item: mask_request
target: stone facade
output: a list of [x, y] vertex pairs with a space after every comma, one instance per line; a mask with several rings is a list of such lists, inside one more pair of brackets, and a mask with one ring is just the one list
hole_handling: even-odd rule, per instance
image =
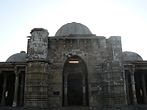
[[[88, 106], [92, 108], [102, 109], [103, 108], [107, 108], [109, 109], [126, 103], [124, 87], [124, 80], [122, 66], [122, 52], [121, 41], [120, 37], [113, 36], [108, 39], [102, 36], [97, 36], [92, 34], [82, 35], [75, 35], [52, 37], [48, 37], [48, 51], [47, 48], [47, 42], [46, 37], [41, 37], [47, 35], [47, 31], [43, 29], [36, 29], [32, 30], [28, 45], [28, 60], [26, 77], [25, 102], [26, 106], [44, 107], [48, 107], [52, 109], [56, 107], [58, 108], [62, 108], [62, 106], [68, 106], [72, 105], [76, 106], [76, 104], [82, 106]], [[81, 98], [81, 102], [75, 103], [79, 101], [73, 99], [77, 96], [70, 96], [70, 86], [74, 86], [69, 84], [75, 81], [73, 80], [79, 81], [78, 80], [82, 80], [82, 83], [79, 88], [81, 93]], [[77, 62], [81, 64], [70, 64], [69, 61], [73, 61]], [[75, 77], [75, 79], [70, 78], [68, 77]], [[81, 79], [76, 78], [80, 77], [81, 74]]]
[[[28, 40], [28, 45], [26, 58], [24, 61], [16, 62], [10, 59], [4, 63], [0, 63], [0, 80], [1, 78], [0, 87], [2, 88], [0, 91], [1, 94], [0, 99], [2, 106], [23, 106], [24, 109], [31, 109], [36, 108], [40, 110], [48, 110], [46, 109], [55, 110], [77, 109], [90, 110], [110, 110], [119, 109], [128, 104], [134, 104], [141, 103], [140, 99], [144, 100], [143, 103], [147, 101], [142, 97], [140, 92], [138, 97], [136, 93], [142, 90], [142, 92], [146, 98], [146, 76], [142, 77], [143, 80], [142, 85], [135, 85], [134, 81], [139, 82], [140, 80], [134, 78], [134, 72], [136, 68], [134, 66], [138, 61], [130, 61], [128, 62], [124, 60], [124, 55], [122, 51], [121, 37], [117, 36], [112, 36], [108, 39], [103, 36], [97, 36], [91, 33], [89, 29], [82, 24], [73, 22], [65, 25], [58, 30], [56, 36], [52, 37], [47, 35], [49, 35], [48, 31], [42, 28], [36, 28], [31, 31], [31, 35]], [[141, 71], [143, 67], [147, 71], [147, 62], [140, 61], [140, 65]], [[11, 88], [8, 83], [8, 79], [11, 79], [14, 86]], [[12, 74], [14, 78], [8, 77], [4, 75], [9, 75]], [[133, 65], [134, 69], [129, 65]], [[133, 69], [133, 73], [129, 71]], [[140, 89], [135, 89], [136, 86]], [[15, 89], [13, 91], [8, 89]], [[131, 78], [130, 74], [133, 75]], [[8, 92], [6, 95], [6, 91]]]

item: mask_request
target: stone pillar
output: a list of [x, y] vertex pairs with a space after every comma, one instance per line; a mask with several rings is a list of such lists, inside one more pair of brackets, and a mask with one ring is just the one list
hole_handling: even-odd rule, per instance
[[16, 70], [15, 72], [15, 85], [14, 96], [13, 105], [11, 106], [16, 107], [17, 106], [17, 102], [18, 92], [19, 80], [19, 74]]
[[1, 102], [1, 106], [5, 106], [6, 100], [5, 102], [6, 98], [5, 95], [7, 83], [7, 76], [4, 72], [4, 77], [3, 86], [2, 97]]
[[85, 78], [83, 78], [83, 105], [86, 105], [86, 83], [85, 85], [86, 81], [85, 83]]
[[68, 104], [67, 89], [67, 73], [64, 81], [64, 105], [67, 106]]
[[142, 74], [142, 83], [143, 89], [144, 99], [144, 103], [147, 104], [147, 96], [146, 85], [145, 74]]
[[135, 85], [134, 70], [135, 72], [134, 68], [134, 66], [131, 71], [131, 83], [132, 89], [131, 87], [132, 91], [133, 99], [133, 104], [137, 104], [136, 92]]
[[21, 107], [22, 105], [23, 107], [24, 94], [24, 79], [25, 75], [24, 77], [25, 73], [23, 72], [20, 74], [21, 76], [20, 89], [20, 103], [19, 101]]

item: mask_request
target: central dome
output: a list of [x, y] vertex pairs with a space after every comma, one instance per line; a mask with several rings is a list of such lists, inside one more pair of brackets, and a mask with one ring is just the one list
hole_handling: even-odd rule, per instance
[[89, 31], [88, 27], [80, 23], [72, 22], [73, 23], [68, 23], [64, 25], [56, 32], [55, 36], [69, 36], [71, 34], [79, 34], [77, 35], [81, 34], [85, 34], [83, 35], [88, 34], [92, 34], [90, 30]]

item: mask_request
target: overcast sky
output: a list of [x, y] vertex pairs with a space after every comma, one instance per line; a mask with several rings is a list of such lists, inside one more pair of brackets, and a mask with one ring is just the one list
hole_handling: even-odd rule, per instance
[[18, 53], [23, 50], [26, 51], [27, 47], [27, 38], [30, 34], [31, 29], [36, 28], [44, 28], [48, 30], [50, 34], [50, 36], [54, 36], [57, 30], [63, 25], [70, 22], [76, 22], [81, 23], [85, 25], [90, 29], [92, 33], [98, 36], [104, 36], [107, 38], [110, 36], [121, 36], [122, 42], [123, 51], [130, 51], [135, 52], [142, 56], [143, 60], [147, 60], [147, 45], [146, 47], [147, 41], [147, 0], [0, 0], [0, 61], [5, 61], [9, 56], [13, 54]]

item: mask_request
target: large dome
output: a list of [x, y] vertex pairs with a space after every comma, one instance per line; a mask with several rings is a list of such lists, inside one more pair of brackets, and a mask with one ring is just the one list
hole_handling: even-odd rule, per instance
[[88, 27], [80, 23], [72, 22], [73, 23], [68, 23], [64, 25], [56, 32], [55, 36], [69, 36], [71, 34], [79, 34], [77, 35], [81, 34], [85, 34], [83, 35], [88, 34], [92, 34], [90, 30], [89, 31]]
[[7, 59], [6, 62], [26, 62], [26, 58], [27, 54], [23, 51], [22, 51], [19, 53], [14, 54]]
[[143, 61], [142, 57], [138, 54], [134, 52], [126, 51], [124, 52], [123, 53], [123, 61]]

